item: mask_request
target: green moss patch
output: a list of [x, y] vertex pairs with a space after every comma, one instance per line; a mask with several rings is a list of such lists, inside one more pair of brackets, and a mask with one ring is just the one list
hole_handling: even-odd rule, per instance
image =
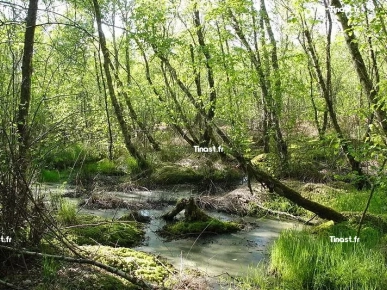
[[233, 222], [221, 221], [212, 217], [209, 221], [195, 221], [193, 222], [179, 221], [175, 223], [171, 223], [164, 226], [159, 232], [161, 236], [169, 238], [182, 238], [193, 235], [208, 234], [218, 234], [235, 232], [241, 229], [241, 226], [238, 224]]
[[238, 170], [231, 168], [212, 168], [208, 169], [209, 165], [205, 164], [197, 169], [196, 170], [190, 167], [179, 165], [173, 164], [175, 165], [169, 165], [158, 168], [154, 171], [150, 177], [150, 181], [155, 184], [164, 185], [176, 184], [193, 183], [201, 182], [207, 180], [213, 182], [234, 182], [241, 179], [242, 175]]
[[195, 171], [193, 169], [181, 166], [165, 166], [159, 168], [152, 174], [150, 178], [152, 182], [157, 184], [164, 185], [171, 184], [190, 183], [199, 181], [203, 179], [203, 176], [199, 174]]
[[140, 244], [144, 238], [144, 234], [143, 227], [138, 222], [118, 222], [120, 221], [109, 222], [101, 218], [90, 216], [84, 216], [78, 219], [78, 225], [75, 227], [69, 228], [65, 231], [74, 242], [80, 245], [93, 245], [98, 244], [112, 246], [132, 247]]
[[95, 257], [97, 261], [101, 262], [136, 276], [137, 277], [151, 282], [162, 283], [174, 269], [166, 263], [161, 261], [152, 255], [126, 248], [115, 248], [103, 246], [83, 246], [82, 248], [90, 252]]
[[143, 223], [147, 223], [150, 222], [151, 218], [148, 216], [143, 215], [141, 212], [137, 211], [132, 211], [122, 216], [117, 220], [122, 221], [134, 221]]
[[70, 265], [67, 264], [55, 272], [55, 278], [49, 282], [45, 282], [34, 288], [36, 290], [47, 290], [56, 289], [77, 290], [82, 289], [85, 290], [137, 290], [141, 288], [132, 284], [126, 280], [97, 268], [87, 265]]

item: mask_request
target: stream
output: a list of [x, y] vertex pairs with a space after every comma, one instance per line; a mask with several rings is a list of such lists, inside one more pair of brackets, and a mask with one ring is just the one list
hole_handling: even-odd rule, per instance
[[[266, 218], [242, 217], [211, 211], [205, 211], [210, 215], [223, 220], [235, 221], [239, 222], [242, 221], [247, 224], [246, 228], [236, 233], [202, 237], [198, 239], [195, 237], [170, 241], [166, 241], [156, 234], [156, 230], [162, 227], [166, 223], [159, 216], [174, 206], [167, 206], [163, 209], [141, 210], [142, 215], [151, 216], [151, 222], [146, 225], [146, 239], [144, 244], [134, 249], [159, 255], [165, 258], [179, 270], [189, 269], [196, 269], [206, 274], [210, 277], [215, 277], [226, 273], [232, 276], [237, 276], [245, 274], [251, 266], [255, 266], [259, 263], [265, 260], [270, 246], [283, 230], [294, 228], [300, 229], [303, 226], [293, 222], [275, 220]], [[165, 200], [165, 197], [173, 195], [174, 199], [191, 196], [190, 191], [180, 191], [171, 193], [164, 191], [152, 191], [148, 192], [140, 191], [129, 192], [131, 193], [119, 192], [110, 192], [108, 193], [128, 201], [143, 202], [150, 199], [154, 202], [156, 200]], [[128, 209], [87, 209], [81, 208], [80, 213], [95, 215], [106, 218], [118, 218], [127, 213]], [[69, 198], [73, 202], [79, 202], [79, 199]], [[51, 186], [50, 192], [57, 190]]]

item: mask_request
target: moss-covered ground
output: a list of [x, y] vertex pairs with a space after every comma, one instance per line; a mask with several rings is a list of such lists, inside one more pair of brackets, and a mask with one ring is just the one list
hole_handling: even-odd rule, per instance
[[152, 255], [126, 248], [120, 247], [116, 248], [103, 246], [82, 246], [82, 249], [87, 251], [96, 258], [97, 262], [98, 261], [119, 269], [127, 273], [131, 273], [137, 277], [152, 282], [160, 284], [173, 272], [173, 268], [164, 261], [163, 262], [159, 259]]
[[70, 226], [65, 229], [65, 233], [69, 239], [79, 245], [97, 245], [95, 244], [110, 246], [132, 247], [140, 244], [144, 238], [143, 224], [133, 221], [109, 221], [99, 217], [84, 215], [78, 216], [76, 224]]

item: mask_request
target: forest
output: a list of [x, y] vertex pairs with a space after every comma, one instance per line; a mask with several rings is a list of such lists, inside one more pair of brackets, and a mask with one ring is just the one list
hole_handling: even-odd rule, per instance
[[383, 0], [101, 0], [7, 0], [0, 3], [0, 289], [68, 290], [89, 289], [288, 289], [292, 290], [387, 289], [387, 169], [387, 2]]

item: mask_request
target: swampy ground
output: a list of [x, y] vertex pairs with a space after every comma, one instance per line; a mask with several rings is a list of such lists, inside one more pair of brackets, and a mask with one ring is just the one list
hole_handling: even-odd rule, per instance
[[[340, 223], [322, 220], [312, 213], [266, 190], [261, 184], [253, 182], [250, 191], [246, 179], [236, 168], [228, 172], [218, 168], [204, 179], [199, 173], [205, 170], [200, 164], [195, 167], [190, 163], [182, 167], [184, 160], [155, 171], [154, 175], [134, 183], [130, 176], [91, 171], [83, 174], [82, 179], [59, 183], [56, 179], [52, 180], [48, 170], [44, 171], [42, 183], [37, 184], [39, 192], [44, 194], [44, 204], [49, 209], [62, 236], [85, 252], [87, 257], [128, 273], [158, 289], [383, 289], [386, 285], [387, 273], [385, 265], [387, 220], [385, 214], [387, 198], [383, 191], [376, 190], [361, 230], [357, 233], [360, 216], [369, 196], [369, 190], [357, 190], [352, 184], [334, 180], [323, 182], [306, 182], [288, 179], [282, 181], [305, 197], [343, 213], [348, 217], [348, 221]], [[48, 257], [18, 256], [18, 262], [28, 264], [28, 270], [13, 269], [3, 273], [6, 281], [23, 289], [143, 289], [143, 285], [137, 285], [109, 272], [88, 264], [71, 263]], [[211, 218], [187, 221], [183, 211], [171, 221], [164, 221], [160, 216], [171, 211], [181, 200], [194, 198], [196, 205]], [[64, 248], [53, 233], [46, 233], [37, 251], [55, 255], [71, 256], [69, 249]], [[334, 243], [330, 240], [333, 236], [338, 238], [359, 237], [360, 241], [356, 243]], [[66, 176], [66, 172], [55, 171], [60, 175]]]

